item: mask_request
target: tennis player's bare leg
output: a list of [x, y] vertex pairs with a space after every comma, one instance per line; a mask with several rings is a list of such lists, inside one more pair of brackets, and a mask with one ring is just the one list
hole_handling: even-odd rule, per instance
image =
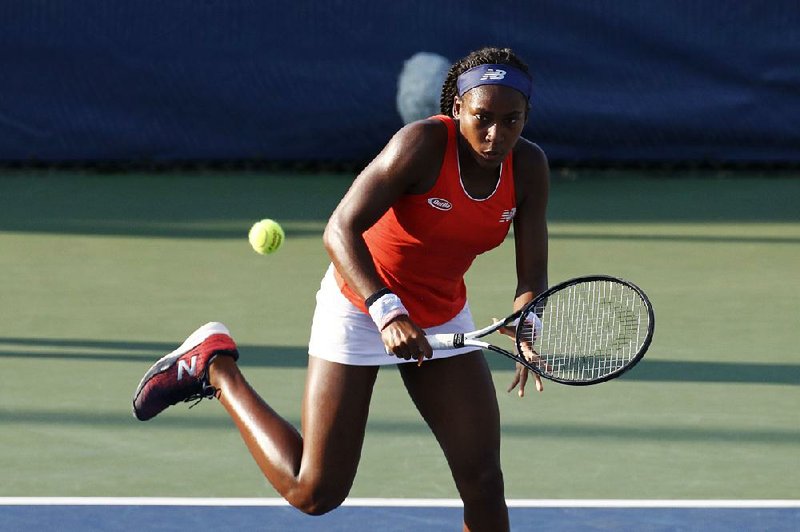
[[456, 357], [424, 361], [420, 367], [412, 363], [398, 366], [406, 388], [443, 449], [464, 505], [464, 530], [472, 532], [490, 531], [495, 532], [509, 529], [508, 512], [505, 500], [503, 478], [500, 462], [500, 429], [499, 410], [491, 374], [482, 353], [477, 351]]
[[352, 485], [360, 458], [371, 395], [379, 367], [365, 366], [348, 366], [313, 357], [309, 359], [302, 413], [302, 437], [295, 427], [278, 415], [250, 386], [231, 357], [219, 357], [211, 364], [209, 376], [211, 384], [220, 390], [220, 401], [239, 429], [245, 443], [265, 477], [288, 502], [305, 513], [319, 515], [338, 507], [345, 499]]

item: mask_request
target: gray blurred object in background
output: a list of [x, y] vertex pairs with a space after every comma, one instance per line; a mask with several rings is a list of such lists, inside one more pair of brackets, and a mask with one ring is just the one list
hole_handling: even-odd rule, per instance
[[452, 62], [440, 55], [428, 52], [418, 52], [404, 62], [403, 68], [398, 79], [397, 102], [397, 109], [405, 124], [440, 113], [440, 97], [441, 89]]

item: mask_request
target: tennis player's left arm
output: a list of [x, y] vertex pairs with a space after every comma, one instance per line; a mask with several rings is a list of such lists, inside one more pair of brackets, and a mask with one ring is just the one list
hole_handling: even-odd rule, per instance
[[517, 210], [514, 220], [517, 284], [513, 309], [517, 310], [533, 299], [537, 295], [548, 288], [548, 232], [546, 219], [550, 177], [547, 159], [543, 151], [536, 145], [524, 139], [520, 139], [520, 143], [525, 143], [515, 153], [515, 182], [517, 194]]
[[[548, 234], [546, 217], [550, 178], [548, 162], [544, 152], [536, 145], [521, 138], [515, 151], [515, 185], [517, 201], [517, 210], [514, 220], [514, 230], [516, 257], [517, 284], [513, 306], [513, 311], [519, 309], [548, 288]], [[519, 385], [518, 395], [523, 398], [529, 373], [523, 365], [517, 364], [515, 375], [509, 388], [509, 392]], [[534, 374], [536, 390], [543, 391], [543, 384], [538, 374]]]

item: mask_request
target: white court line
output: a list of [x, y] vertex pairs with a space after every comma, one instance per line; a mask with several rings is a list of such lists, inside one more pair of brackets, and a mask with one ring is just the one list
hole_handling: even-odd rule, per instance
[[[165, 506], [258, 507], [289, 506], [285, 499], [275, 498], [203, 498], [181, 497], [175, 498], [159, 497], [0, 497], [0, 506]], [[511, 508], [706, 508], [800, 508], [800, 500], [670, 500], [572, 499], [509, 499], [506, 504]], [[462, 507], [462, 502], [458, 499], [409, 499], [387, 498], [348, 498], [342, 506], [365, 507]]]

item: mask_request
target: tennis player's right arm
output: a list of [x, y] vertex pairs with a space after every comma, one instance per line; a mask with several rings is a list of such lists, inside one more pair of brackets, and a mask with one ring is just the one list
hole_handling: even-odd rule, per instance
[[[323, 241], [331, 260], [350, 288], [365, 299], [384, 286], [375, 269], [373, 260], [362, 234], [368, 229], [404, 194], [417, 191], [431, 175], [436, 178], [446, 142], [446, 130], [437, 123], [423, 121], [411, 124], [400, 130], [380, 153], [357, 177], [331, 216], [323, 236]], [[421, 329], [406, 316], [398, 316], [381, 330], [382, 338], [388, 350], [401, 358], [424, 356], [430, 358], [432, 351]], [[444, 130], [444, 143], [440, 142], [440, 129]]]

